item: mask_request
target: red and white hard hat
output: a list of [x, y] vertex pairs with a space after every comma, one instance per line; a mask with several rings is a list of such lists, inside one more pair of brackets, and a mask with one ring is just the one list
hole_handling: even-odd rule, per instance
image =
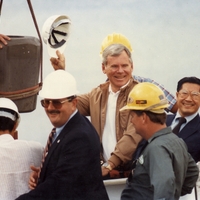
[[56, 52], [58, 50], [61, 52], [59, 53], [63, 53], [66, 47], [66, 43], [70, 33], [71, 23], [71, 21], [69, 17], [65, 15], [55, 15], [50, 17], [45, 21], [45, 22], [42, 29], [42, 37], [44, 42], [47, 46], [48, 54], [49, 52], [50, 57], [57, 57]]

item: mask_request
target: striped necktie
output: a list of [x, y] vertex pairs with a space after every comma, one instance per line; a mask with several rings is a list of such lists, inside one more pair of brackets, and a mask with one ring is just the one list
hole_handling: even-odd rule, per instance
[[172, 131], [176, 134], [178, 134], [181, 126], [183, 124], [187, 121], [186, 120], [184, 117], [182, 117], [178, 118], [179, 122], [178, 123], [174, 128]]
[[46, 146], [44, 150], [43, 156], [42, 159], [40, 168], [39, 172], [38, 177], [40, 177], [40, 173], [42, 169], [45, 159], [52, 144], [53, 139], [56, 132], [56, 128], [53, 128], [50, 134], [49, 135]]

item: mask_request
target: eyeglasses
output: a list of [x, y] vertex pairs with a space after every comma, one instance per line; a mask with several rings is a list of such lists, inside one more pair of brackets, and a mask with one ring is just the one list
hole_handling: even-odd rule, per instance
[[177, 93], [181, 96], [180, 97], [185, 99], [186, 98], [190, 95], [193, 100], [199, 100], [200, 94], [199, 92], [194, 92], [196, 91], [191, 92], [184, 90], [182, 90]]
[[66, 99], [62, 101], [60, 100], [49, 100], [47, 99], [41, 100], [41, 104], [44, 108], [48, 108], [48, 107], [50, 104], [51, 102], [52, 104], [56, 109], [60, 109], [61, 108], [63, 103], [67, 102], [71, 102], [75, 97], [76, 99], [76, 96], [72, 96], [70, 97], [69, 97]]

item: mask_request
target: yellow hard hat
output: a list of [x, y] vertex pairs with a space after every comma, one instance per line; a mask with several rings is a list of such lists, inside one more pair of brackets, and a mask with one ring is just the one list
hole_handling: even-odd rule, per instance
[[109, 34], [103, 41], [101, 47], [100, 55], [101, 54], [102, 54], [105, 49], [109, 46], [113, 44], [121, 44], [125, 46], [127, 48], [128, 48], [129, 51], [132, 52], [132, 48], [130, 43], [128, 39], [123, 35], [118, 33], [112, 33], [114, 34]]
[[149, 111], [155, 113], [162, 113], [166, 112], [163, 110], [169, 106], [169, 105], [164, 93], [159, 87], [152, 83], [146, 82], [142, 82], [144, 83], [140, 83], [135, 86], [134, 87], [129, 94], [128, 99], [127, 105], [120, 109], [120, 111], [125, 110], [138, 110]]

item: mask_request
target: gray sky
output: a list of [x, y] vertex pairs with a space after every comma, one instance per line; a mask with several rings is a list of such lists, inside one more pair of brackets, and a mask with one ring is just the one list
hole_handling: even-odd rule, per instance
[[[200, 1], [198, 0], [130, 0], [102, 0], [98, 1], [86, 0], [75, 0], [71, 1], [67, 0], [32, 0], [32, 4], [40, 30], [45, 20], [49, 17], [56, 14], [64, 14], [70, 17], [72, 21], [72, 30], [65, 53], [67, 64], [67, 70], [74, 75], [77, 80], [79, 92], [85, 92], [89, 91], [94, 87], [105, 81], [106, 77], [101, 70], [101, 59], [99, 55], [102, 40], [109, 34], [114, 32], [121, 33], [127, 37], [130, 41], [134, 50], [133, 54], [134, 66], [134, 74], [151, 78], [164, 85], [170, 91], [175, 94], [176, 85], [178, 80], [185, 76], [199, 76], [200, 69], [199, 65], [200, 61], [200, 11]], [[38, 37], [32, 20], [26, 0], [4, 0], [1, 14], [0, 27], [0, 33], [11, 35], [23, 35]], [[41, 106], [38, 103], [35, 111], [21, 115], [22, 119], [19, 128], [19, 139], [37, 140], [44, 144], [52, 127]], [[44, 77], [53, 70], [50, 64], [45, 44], [44, 46]]]

